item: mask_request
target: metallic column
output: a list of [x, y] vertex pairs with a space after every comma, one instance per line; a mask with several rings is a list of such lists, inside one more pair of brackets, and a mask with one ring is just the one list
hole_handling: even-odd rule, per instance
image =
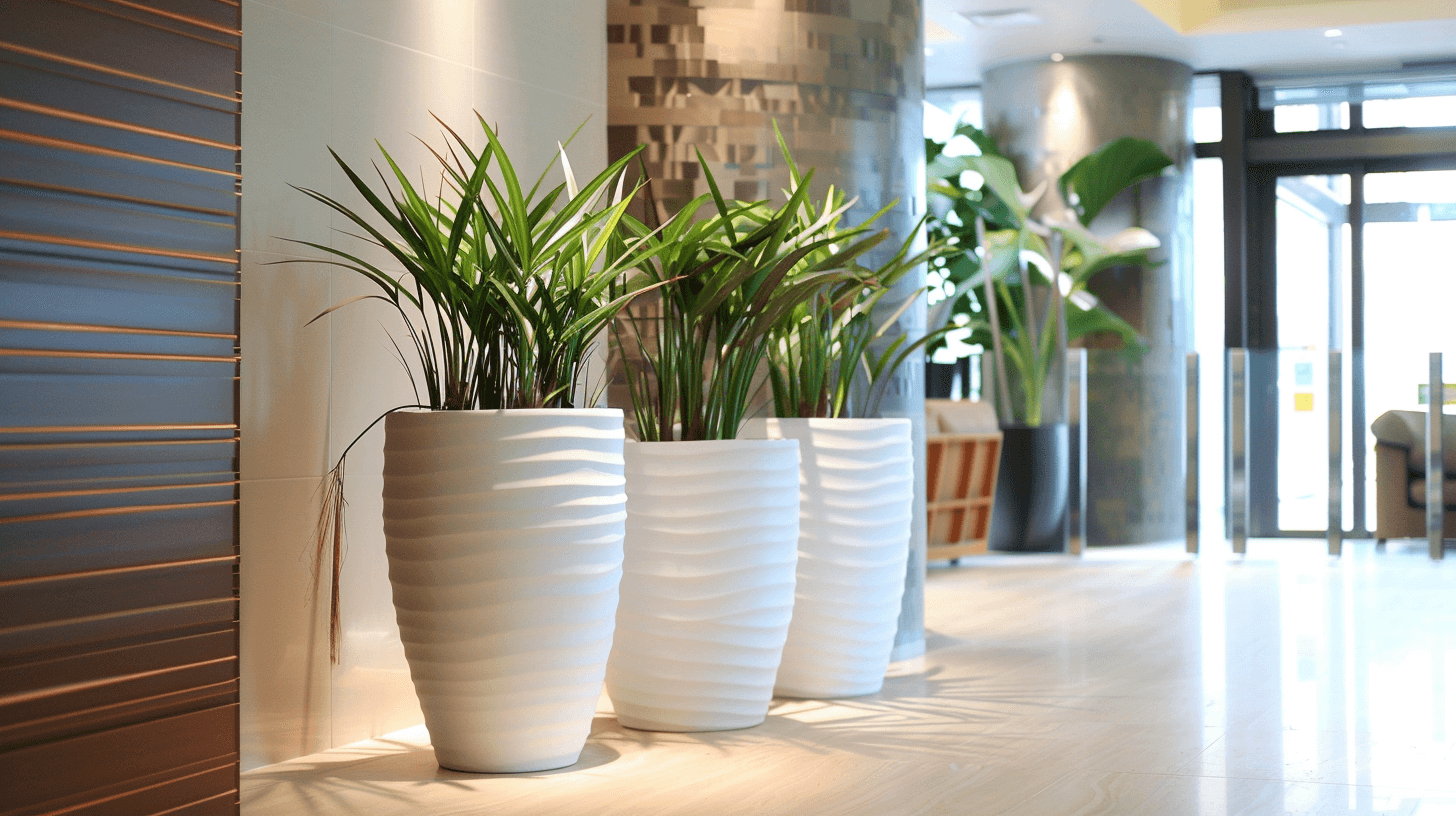
[[1343, 536], [1343, 449], [1342, 386], [1343, 375], [1342, 352], [1331, 350], [1328, 361], [1328, 507], [1327, 538], [1329, 555], [1339, 556], [1342, 552]]
[[1089, 366], [1088, 545], [1172, 541], [1184, 537], [1183, 440], [1183, 369], [1189, 344], [1191, 239], [1189, 172], [1193, 155], [1187, 134], [1191, 71], [1187, 65], [1159, 58], [1124, 55], [1068, 56], [1058, 63], [1040, 59], [986, 69], [983, 87], [986, 128], [1016, 163], [1022, 183], [1028, 190], [1045, 180], [1049, 190], [1034, 211], [1042, 215], [1063, 208], [1055, 180], [1078, 159], [1122, 136], [1136, 136], [1154, 141], [1176, 161], [1166, 176], [1146, 182], [1113, 202], [1092, 225], [1094, 233], [1106, 236], [1134, 223], [1156, 233], [1164, 245], [1156, 259], [1165, 262], [1146, 269], [1115, 269], [1101, 273], [1092, 283], [1092, 293], [1140, 330], [1151, 349], [1135, 365], [1119, 354], [1093, 351]]
[[1199, 526], [1200, 522], [1199, 495], [1199, 357], [1195, 351], [1187, 354], [1185, 405], [1185, 438], [1186, 442], [1185, 465], [1185, 513], [1186, 535], [1185, 548], [1187, 553], [1195, 554], [1199, 553]]
[[1429, 554], [1432, 559], [1441, 560], [1444, 555], [1444, 465], [1443, 422], [1445, 394], [1443, 371], [1443, 355], [1439, 352], [1432, 352], [1429, 357], [1429, 381], [1426, 438], [1426, 514]]
[[1226, 442], [1227, 448], [1228, 497], [1227, 504], [1233, 553], [1242, 555], [1246, 552], [1249, 521], [1247, 454], [1249, 440], [1248, 436], [1247, 349], [1228, 349], [1227, 375], [1229, 428]]
[[1069, 349], [1066, 356], [1069, 439], [1071, 446], [1068, 513], [1070, 530], [1068, 552], [1077, 555], [1083, 554], [1087, 534], [1086, 511], [1087, 481], [1087, 351], [1083, 349]]
[[[669, 211], [708, 191], [695, 159], [700, 150], [725, 195], [744, 200], [780, 199], [790, 180], [773, 133], [776, 122], [801, 168], [815, 168], [814, 190], [821, 197], [831, 183], [859, 202], [845, 220], [859, 222], [894, 200], [899, 203], [877, 223], [894, 234], [883, 248], [889, 256], [924, 214], [923, 75], [921, 0], [857, 0], [853, 3], [789, 0], [608, 0], [608, 151], [612, 160], [645, 143], [645, 165], [659, 200]], [[925, 474], [918, 468], [911, 553], [895, 659], [917, 656], [924, 650]], [[915, 354], [893, 375], [879, 415], [910, 418], [919, 462], [924, 452], [923, 359]], [[915, 338], [924, 333], [925, 310], [909, 309], [880, 343], [889, 344], [901, 333]], [[898, 286], [903, 297], [919, 291], [924, 273], [905, 276]]]

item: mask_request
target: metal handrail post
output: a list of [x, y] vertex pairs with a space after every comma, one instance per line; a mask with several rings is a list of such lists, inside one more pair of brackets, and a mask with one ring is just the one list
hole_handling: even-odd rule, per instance
[[1229, 432], [1226, 442], [1229, 491], [1227, 502], [1233, 553], [1241, 555], [1246, 554], [1249, 523], [1247, 456], [1249, 440], [1248, 435], [1247, 350], [1240, 348], [1228, 349]]
[[1429, 358], [1429, 381], [1426, 438], [1426, 516], [1429, 552], [1431, 559], [1441, 560], [1444, 555], [1444, 469], [1443, 420], [1445, 393], [1442, 352], [1431, 352]]
[[1187, 355], [1185, 391], [1185, 439], [1186, 443], [1185, 466], [1185, 482], [1186, 552], [1192, 554], [1199, 553], [1199, 531], [1200, 517], [1199, 494], [1199, 354], [1190, 351]]
[[1074, 434], [1075, 455], [1071, 458], [1068, 508], [1069, 518], [1069, 532], [1068, 553], [1081, 556], [1084, 552], [1087, 530], [1086, 510], [1087, 496], [1087, 383], [1088, 353], [1086, 349], [1068, 349], [1066, 358], [1068, 385], [1069, 433]]
[[1343, 376], [1342, 353], [1335, 349], [1328, 353], [1328, 466], [1329, 470], [1327, 539], [1329, 555], [1336, 556], [1342, 555], [1343, 535], [1343, 451], [1342, 384]]

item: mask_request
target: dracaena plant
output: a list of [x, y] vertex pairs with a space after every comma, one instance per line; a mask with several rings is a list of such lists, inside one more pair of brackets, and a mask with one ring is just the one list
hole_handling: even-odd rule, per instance
[[[352, 270], [374, 284], [378, 291], [333, 306], [318, 317], [361, 300], [384, 301], [397, 313], [405, 342], [390, 339], [414, 386], [416, 402], [385, 413], [408, 408], [443, 410], [573, 407], [590, 386], [584, 379], [593, 344], [631, 294], [615, 291], [614, 281], [622, 274], [622, 257], [607, 252], [622, 245], [615, 235], [632, 194], [623, 192], [623, 169], [633, 156], [626, 156], [579, 186], [562, 146], [557, 146], [564, 180], [553, 187], [543, 187], [554, 161], [525, 189], [495, 130], [477, 115], [486, 143], [480, 152], [442, 121], [448, 137], [442, 149], [429, 148], [440, 166], [436, 191], [416, 186], [381, 145], [380, 152], [387, 171], [376, 164], [377, 183], [369, 181], [331, 150], [334, 159], [367, 206], [357, 210], [317, 190], [298, 189], [341, 215], [355, 229], [349, 233], [368, 251], [301, 241], [329, 257], [312, 261]], [[338, 577], [343, 530], [345, 462], [349, 451], [382, 416], [366, 427], [342, 454], [326, 482], [317, 539], [319, 565], [332, 553], [334, 575], [330, 637], [337, 659]]]
[[[843, 209], [827, 212], [811, 223], [800, 219], [812, 174], [805, 174], [780, 208], [765, 203], [725, 201], [701, 153], [697, 158], [710, 192], [690, 202], [665, 223], [652, 227], [628, 217], [622, 219], [624, 240], [634, 241], [636, 273], [626, 284], [629, 289], [657, 286], [655, 316], [620, 321], [614, 334], [627, 362], [625, 373], [639, 436], [644, 441], [734, 439], [753, 397], [762, 388], [762, 367], [774, 329], [796, 308], [824, 288], [855, 277], [848, 265], [883, 237], [866, 236], [863, 230], [830, 230]], [[655, 213], [655, 203], [648, 199], [648, 218]]]
[[[952, 327], [942, 328], [912, 341], [903, 333], [878, 350], [872, 348], [926, 292], [922, 287], [896, 303], [887, 302], [896, 284], [910, 272], [947, 251], [944, 242], [936, 241], [916, 253], [913, 249], [922, 225], [918, 223], [892, 257], [873, 267], [851, 265], [849, 278], [824, 284], [806, 300], [796, 305], [773, 329], [768, 354], [775, 413], [778, 417], [842, 417], [856, 411], [866, 416], [876, 413], [888, 380], [886, 375], [894, 371], [909, 355]], [[803, 226], [818, 222], [827, 214], [844, 212], [843, 193], [830, 186], [822, 204], [805, 197], [797, 217]], [[866, 228], [896, 204], [892, 202], [856, 228], [841, 231], [838, 217], [832, 217], [824, 231], [833, 238]], [[806, 184], [780, 133], [778, 143], [796, 189]], [[866, 242], [866, 249], [889, 235], [883, 230]], [[882, 303], [891, 308], [888, 316], [876, 313]], [[832, 253], [833, 243], [819, 252]]]

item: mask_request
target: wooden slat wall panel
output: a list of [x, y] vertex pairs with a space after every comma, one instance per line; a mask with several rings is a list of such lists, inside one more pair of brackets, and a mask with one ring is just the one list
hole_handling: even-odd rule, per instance
[[239, 91], [240, 8], [233, 0], [29, 0], [0, 4], [0, 814], [95, 814], [236, 813], [238, 808], [237, 486]]

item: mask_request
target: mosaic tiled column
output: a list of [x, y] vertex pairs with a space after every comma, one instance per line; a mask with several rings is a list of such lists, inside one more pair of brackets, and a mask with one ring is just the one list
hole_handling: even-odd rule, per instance
[[[800, 167], [815, 167], [814, 189], [821, 195], [831, 183], [859, 201], [848, 217], [862, 220], [892, 200], [900, 203], [879, 222], [901, 242], [924, 212], [922, 103], [924, 81], [919, 0], [608, 0], [608, 150], [614, 160], [642, 143], [656, 196], [668, 210], [708, 191], [695, 160], [700, 150], [724, 193], [743, 200], [781, 199], [790, 178], [778, 151], [773, 128], [776, 121]], [[917, 474], [916, 521], [896, 658], [923, 652], [924, 472]], [[923, 364], [917, 356], [900, 368], [879, 410], [880, 415], [910, 418], [917, 448], [923, 451]], [[915, 337], [924, 332], [924, 310], [910, 309], [900, 321], [899, 331]], [[919, 289], [924, 275], [909, 275], [899, 285], [906, 294]]]

